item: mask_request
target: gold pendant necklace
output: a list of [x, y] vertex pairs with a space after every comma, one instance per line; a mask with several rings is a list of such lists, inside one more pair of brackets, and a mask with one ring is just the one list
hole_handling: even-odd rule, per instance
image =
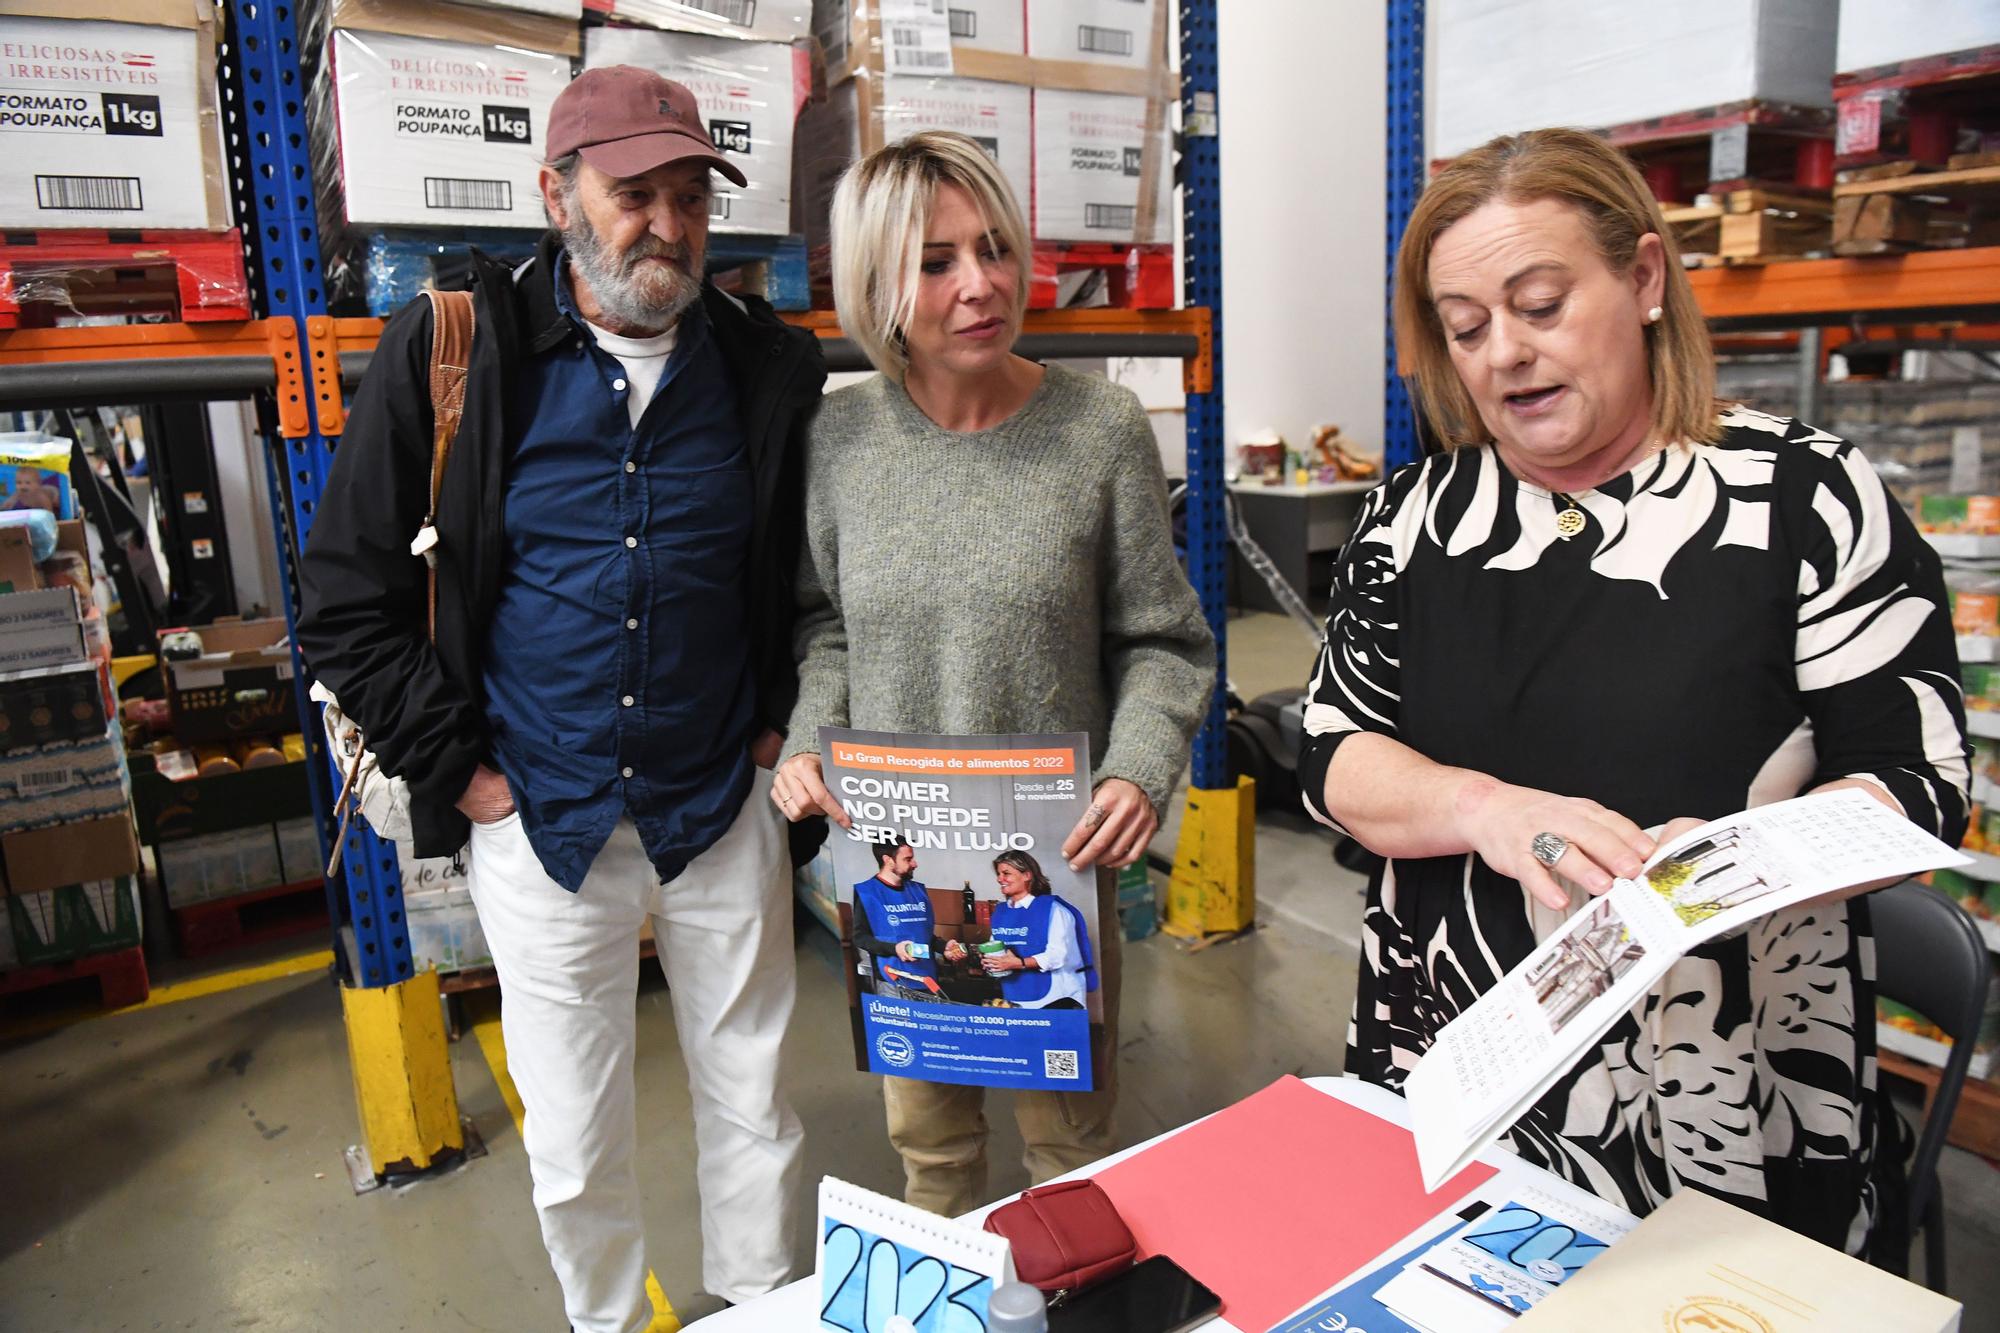
[[1570, 498], [1565, 496], [1561, 501], [1566, 507], [1559, 511], [1555, 519], [1556, 531], [1559, 539], [1566, 541], [1582, 533], [1586, 526], [1586, 516]]

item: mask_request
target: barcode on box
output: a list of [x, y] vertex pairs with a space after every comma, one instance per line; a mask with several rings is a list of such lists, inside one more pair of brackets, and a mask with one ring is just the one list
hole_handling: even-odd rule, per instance
[[717, 191], [711, 195], [710, 215], [711, 221], [726, 221], [730, 218], [733, 198], [732, 194], [722, 191]]
[[1128, 231], [1134, 228], [1136, 221], [1136, 206], [1099, 204], [1085, 204], [1085, 226], [1089, 229], [1098, 229]]
[[1080, 1077], [1078, 1052], [1074, 1050], [1045, 1050], [1044, 1054], [1045, 1078], [1074, 1080]]
[[59, 789], [81, 784], [82, 775], [69, 769], [59, 769], [45, 772], [25, 772], [19, 775], [17, 784], [22, 794]]
[[954, 39], [973, 39], [977, 37], [977, 12], [969, 10], [951, 9], [948, 11], [950, 34]]
[[512, 209], [511, 181], [494, 180], [424, 177], [425, 207], [432, 209], [488, 211], [504, 212]]
[[144, 208], [140, 178], [36, 175], [37, 208], [48, 210], [138, 211]]
[[684, 6], [722, 19], [732, 25], [746, 28], [754, 26], [756, 0], [680, 0]]
[[1087, 53], [1125, 57], [1131, 56], [1135, 50], [1135, 40], [1132, 31], [1085, 25], [1080, 25], [1078, 32], [1079, 49]]

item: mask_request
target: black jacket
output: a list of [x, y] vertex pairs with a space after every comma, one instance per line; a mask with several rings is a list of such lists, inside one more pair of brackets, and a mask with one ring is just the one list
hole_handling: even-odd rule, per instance
[[[353, 402], [300, 564], [299, 645], [315, 678], [325, 683], [362, 728], [385, 770], [410, 783], [416, 855], [451, 855], [466, 843], [469, 822], [454, 808], [478, 763], [491, 760], [484, 718], [481, 655], [506, 560], [503, 499], [508, 440], [508, 387], [522, 358], [545, 352], [575, 331], [556, 306], [549, 274], [559, 249], [552, 233], [520, 273], [474, 255], [476, 328], [462, 423], [444, 473], [438, 515], [437, 642], [427, 641], [427, 568], [408, 548], [427, 511], [432, 445], [428, 368], [433, 328], [429, 300], [414, 300], [389, 320]], [[826, 369], [815, 336], [783, 324], [760, 299], [731, 297], [705, 285], [701, 299], [734, 384], [755, 493], [747, 612], [760, 725], [782, 730], [798, 692], [791, 637], [806, 428], [822, 394]]]

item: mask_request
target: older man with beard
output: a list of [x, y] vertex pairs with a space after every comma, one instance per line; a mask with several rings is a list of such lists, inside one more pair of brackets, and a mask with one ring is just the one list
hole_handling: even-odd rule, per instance
[[722, 294], [702, 280], [713, 172], [746, 183], [708, 136], [689, 90], [638, 68], [586, 70], [553, 105], [541, 186], [553, 230], [520, 269], [475, 262], [475, 329], [462, 423], [437, 504], [435, 635], [424, 563], [410, 548], [430, 509], [432, 308], [419, 299], [390, 319], [359, 392], [301, 565], [300, 646], [391, 771], [410, 782], [416, 855], [448, 855], [469, 844], [469, 884], [501, 980], [508, 1061], [526, 1109], [524, 1139], [544, 1238], [575, 1330], [629, 1333], [649, 1325], [633, 1073], [639, 931], [651, 918], [689, 1079], [708, 1291], [737, 1302], [785, 1282], [802, 1130], [777, 1088], [780, 1045], [795, 1000], [788, 865], [767, 771], [797, 690], [790, 647], [802, 439], [826, 374], [814, 338], [783, 325], [761, 301]]

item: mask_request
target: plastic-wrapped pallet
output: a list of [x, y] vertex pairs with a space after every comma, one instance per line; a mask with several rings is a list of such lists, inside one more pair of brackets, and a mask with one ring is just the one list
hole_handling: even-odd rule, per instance
[[958, 78], [927, 79], [892, 76], [878, 79], [862, 75], [834, 87], [826, 102], [809, 106], [799, 120], [796, 139], [796, 177], [808, 245], [828, 244], [827, 224], [833, 191], [847, 165], [878, 147], [928, 129], [956, 130], [976, 139], [998, 163], [1025, 212], [1028, 206], [1032, 157], [1030, 89], [1021, 86]]
[[1683, 0], [1669, 12], [1633, 4], [1578, 4], [1571, 0], [1431, 0], [1430, 22], [1436, 37], [1433, 75], [1426, 79], [1436, 106], [1430, 157], [1452, 157], [1499, 135], [1554, 125], [1600, 128], [1750, 100], [1817, 108], [1830, 106], [1836, 24], [1843, 22], [1843, 6], [1832, 0]]
[[1146, 243], [1172, 239], [1171, 186], [1164, 121], [1148, 125], [1148, 99], [1120, 95], [1040, 89], [1034, 91], [1034, 199], [1032, 229], [1037, 240], [1076, 242]]
[[[881, 0], [816, 0], [812, 7], [812, 32], [824, 51], [829, 82], [836, 83], [867, 67], [884, 72], [883, 27], [899, 20], [898, 0], [889, 0], [886, 9]], [[973, 52], [1020, 58], [1027, 54], [1026, 24], [1022, 0], [947, 0], [942, 23], [954, 61]], [[900, 0], [905, 6], [922, 0]], [[1031, 82], [1025, 75], [1018, 81]]]
[[1153, 32], [1159, 0], [1026, 0], [1027, 53], [1038, 60], [1069, 61], [1144, 70], [1152, 64]]
[[1854, 73], [1921, 58], [2000, 45], [2000, 0], [1926, 0], [1914, 5], [1911, 0], [1841, 0], [1835, 71], [1842, 73]]
[[716, 146], [734, 159], [749, 181], [742, 190], [719, 177], [715, 180], [711, 230], [726, 234], [780, 235], [790, 231], [794, 122], [810, 85], [810, 65], [805, 50], [783, 43], [759, 42], [626, 27], [595, 28], [585, 37], [585, 68], [624, 64], [648, 69], [690, 88]]
[[608, 12], [613, 19], [662, 29], [759, 41], [791, 42], [811, 36], [813, 0], [612, 0]]
[[224, 229], [231, 225], [216, 79], [217, 16], [210, 0], [10, 0], [0, 18], [0, 228]]

